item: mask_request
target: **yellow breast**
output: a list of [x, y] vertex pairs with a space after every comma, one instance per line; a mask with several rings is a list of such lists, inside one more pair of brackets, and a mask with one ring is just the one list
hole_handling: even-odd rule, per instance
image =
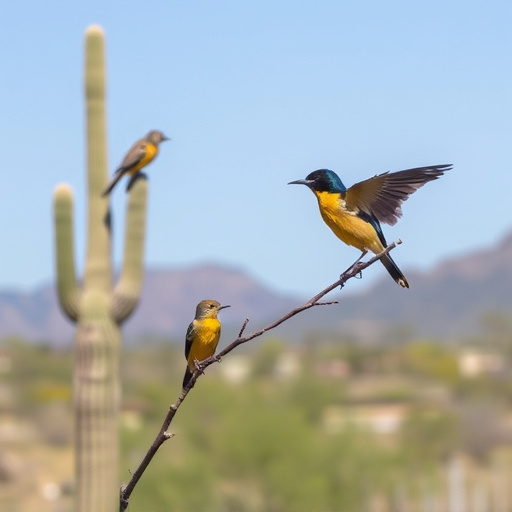
[[146, 146], [144, 155], [136, 166], [132, 169], [130, 171], [132, 174], [142, 169], [147, 165], [154, 159], [158, 152], [158, 147], [151, 143], [147, 143]]
[[321, 215], [325, 222], [339, 239], [348, 245], [353, 246], [362, 251], [368, 250], [377, 253], [384, 249], [373, 226], [359, 217], [355, 212], [348, 211], [345, 203], [340, 194], [314, 191], [317, 198]]
[[221, 323], [216, 319], [204, 319], [199, 321], [195, 321], [195, 333], [188, 357], [189, 367], [192, 371], [195, 369], [194, 360], [201, 361], [213, 355], [217, 347], [221, 331]]

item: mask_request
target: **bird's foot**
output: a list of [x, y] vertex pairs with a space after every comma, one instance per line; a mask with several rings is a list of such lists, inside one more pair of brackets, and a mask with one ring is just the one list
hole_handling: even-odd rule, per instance
[[356, 275], [358, 274], [360, 275], [362, 269], [358, 270], [358, 268], [365, 264], [361, 261], [368, 252], [367, 250], [366, 250], [361, 253], [359, 257], [349, 268], [343, 275], [355, 273]]
[[200, 374], [204, 375], [204, 369], [201, 363], [196, 359], [194, 359], [194, 363], [196, 370], [200, 372]]
[[362, 279], [362, 268], [360, 268], [364, 266], [364, 262], [360, 262], [360, 257], [356, 262], [343, 273], [341, 274], [339, 279], [343, 282], [340, 286], [340, 290], [343, 289], [346, 282], [349, 277], [354, 277], [357, 279]]
[[355, 273], [354, 277], [359, 278], [363, 277], [362, 276], [362, 268], [364, 264], [365, 263], [359, 260], [361, 259], [359, 259], [350, 267], [346, 273], [346, 274], [350, 274]]
[[353, 269], [356, 273], [356, 275], [355, 277], [359, 279], [362, 278], [362, 271], [365, 264], [366, 263], [361, 261], [354, 265]]
[[129, 180], [126, 188], [126, 192], [129, 192], [137, 181], [141, 179], [147, 180], [148, 178], [147, 174], [141, 171], [139, 171], [132, 175]]

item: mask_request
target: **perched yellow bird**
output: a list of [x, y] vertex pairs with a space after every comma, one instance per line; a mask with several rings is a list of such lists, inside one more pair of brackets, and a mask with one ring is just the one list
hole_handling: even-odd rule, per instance
[[[426, 167], [414, 168], [392, 173], [384, 173], [355, 184], [347, 189], [335, 172], [325, 169], [316, 170], [308, 175], [305, 180], [292, 181], [288, 184], [303, 184], [312, 190], [317, 199], [322, 218], [338, 238], [348, 245], [358, 248], [362, 253], [360, 259], [369, 251], [377, 254], [383, 251], [387, 245], [379, 222], [394, 225], [402, 215], [401, 204], [413, 193], [427, 182], [437, 179], [453, 167], [449, 165], [436, 165]], [[393, 279], [404, 288], [409, 288], [408, 281], [388, 253], [380, 259]]]
[[111, 181], [102, 193], [102, 196], [108, 196], [121, 178], [127, 174], [131, 177], [127, 185], [127, 192], [131, 187], [139, 176], [140, 171], [151, 162], [157, 156], [159, 149], [159, 144], [164, 141], [169, 140], [161, 131], [152, 130], [143, 138], [134, 143], [115, 172]]
[[196, 361], [201, 361], [213, 355], [217, 347], [221, 333], [221, 324], [217, 317], [219, 311], [230, 306], [228, 305], [223, 306], [218, 302], [214, 300], [203, 300], [197, 305], [195, 317], [188, 327], [186, 335], [185, 356], [187, 360], [187, 366], [183, 381], [183, 388], [187, 385], [196, 369]]

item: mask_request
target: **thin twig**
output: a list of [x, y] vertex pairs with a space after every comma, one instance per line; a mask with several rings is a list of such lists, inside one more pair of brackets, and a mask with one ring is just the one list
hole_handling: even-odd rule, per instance
[[249, 318], [246, 318], [239, 332], [238, 337], [240, 338], [243, 334], [249, 321]]
[[237, 338], [217, 354], [199, 362], [188, 384], [184, 387], [175, 403], [171, 405], [158, 434], [138, 467], [133, 473], [131, 478], [127, 485], [121, 488], [120, 495], [120, 512], [127, 510], [132, 492], [154, 456], [162, 444], [175, 435], [167, 432], [167, 431], [176, 413], [197, 380], [203, 373], [206, 368], [215, 362], [219, 363], [220, 359], [240, 345], [252, 340], [275, 328], [299, 313], [313, 307], [336, 304], [338, 301], [319, 302], [325, 295], [338, 287], [342, 288], [348, 280], [359, 275], [365, 269], [374, 263], [402, 242], [399, 240], [389, 245], [386, 249], [365, 262], [357, 261], [342, 274], [337, 281], [327, 287], [302, 305], [293, 309], [274, 322], [244, 337], [243, 334], [250, 319], [245, 319]]

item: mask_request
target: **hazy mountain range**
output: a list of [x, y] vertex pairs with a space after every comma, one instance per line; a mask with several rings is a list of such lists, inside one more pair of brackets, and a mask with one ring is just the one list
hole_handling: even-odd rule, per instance
[[[507, 315], [512, 315], [512, 232], [496, 246], [441, 263], [429, 272], [422, 273], [405, 270], [412, 289], [404, 290], [398, 286], [383, 272], [382, 278], [373, 286], [360, 293], [349, 291], [328, 296], [340, 300], [338, 305], [314, 308], [290, 320], [274, 331], [276, 335], [291, 339], [297, 339], [319, 331], [352, 335], [358, 338], [379, 340], [399, 335], [403, 332], [437, 338], [452, 338], [474, 334], [479, 331], [483, 315], [489, 312], [500, 312]], [[124, 327], [126, 337], [133, 340], [147, 335], [182, 340], [188, 324], [192, 319], [196, 303], [203, 298], [212, 298], [236, 306], [222, 312], [225, 339], [235, 335], [246, 316], [250, 319], [247, 333], [264, 325], [309, 298], [284, 296], [264, 286], [242, 271], [218, 265], [202, 265], [179, 269], [147, 269], [140, 305]], [[61, 315], [53, 285], [49, 284], [31, 293], [0, 291], [0, 338], [12, 335], [35, 341], [46, 341], [57, 344], [66, 344], [71, 342], [75, 327]]]

